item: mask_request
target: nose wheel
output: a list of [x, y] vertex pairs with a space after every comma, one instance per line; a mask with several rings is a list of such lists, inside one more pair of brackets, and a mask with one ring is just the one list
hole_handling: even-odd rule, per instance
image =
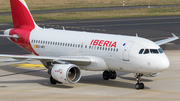
[[142, 74], [137, 74], [136, 81], [137, 79], [137, 82], [135, 86], [135, 87], [137, 90], [142, 89], [144, 89], [144, 85], [141, 81]]

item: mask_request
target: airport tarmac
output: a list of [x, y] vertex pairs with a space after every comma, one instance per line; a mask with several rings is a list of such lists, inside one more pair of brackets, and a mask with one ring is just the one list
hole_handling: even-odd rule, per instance
[[[50, 101], [54, 100], [69, 101], [85, 101], [83, 100], [90, 101], [111, 101], [109, 100], [118, 101], [120, 100], [125, 101], [150, 101], [148, 100], [159, 101], [180, 100], [180, 61], [180, 50], [166, 50], [165, 52], [169, 59], [171, 64], [169, 68], [156, 77], [143, 77], [142, 80], [146, 87], [142, 90], [137, 90], [134, 88], [136, 81], [133, 73], [129, 73], [119, 72], [118, 73], [117, 79], [107, 81], [103, 80], [102, 75], [102, 71], [82, 71], [82, 78], [78, 83], [74, 84], [63, 84], [51, 85], [49, 81], [49, 76], [46, 72], [48, 71], [37, 61], [28, 62], [8, 63], [1, 63], [0, 70], [1, 75], [0, 76], [0, 101]], [[158, 61], [161, 62], [161, 60]]]

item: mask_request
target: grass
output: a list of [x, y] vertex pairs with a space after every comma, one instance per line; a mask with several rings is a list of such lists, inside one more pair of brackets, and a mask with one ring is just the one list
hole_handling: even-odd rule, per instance
[[68, 12], [60, 13], [44, 14], [35, 14], [33, 15], [36, 21], [45, 20], [68, 20], [85, 19], [91, 19], [108, 18], [116, 18], [133, 17], [140, 17], [157, 16], [165, 16], [176, 15], [180, 15], [180, 7], [168, 7], [166, 8], [162, 8], [140, 9], [135, 9], [119, 10], [114, 10], [98, 11], [81, 12]]
[[[60, 13], [42, 14], [33, 14], [33, 16], [35, 20], [36, 21], [53, 20], [69, 20], [86, 19], [91, 19], [108, 18], [115, 18], [132, 17], [140, 17], [157, 16], [165, 16], [176, 15], [180, 15], [180, 7], [169, 7], [165, 8], [161, 8], [139, 9], [135, 9], [119, 10], [115, 10], [97, 11], [79, 12], [66, 12]], [[6, 15], [8, 16], [0, 16], [0, 23], [11, 22], [12, 22], [12, 19], [10, 15]]]
[[[144, 5], [148, 5], [149, 2], [152, 5], [169, 5], [180, 4], [180, 0], [26, 0], [27, 5], [29, 6], [30, 10], [43, 10], [60, 9], [76, 8], [80, 8], [97, 7], [109, 7], [122, 6], [123, 1], [125, 1], [125, 5], [128, 6], [135, 6]], [[0, 12], [10, 12], [10, 5], [9, 0], [0, 0]]]

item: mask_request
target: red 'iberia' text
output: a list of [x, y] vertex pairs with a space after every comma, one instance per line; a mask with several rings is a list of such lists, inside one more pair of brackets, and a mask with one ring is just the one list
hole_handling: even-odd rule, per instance
[[116, 46], [117, 42], [115, 41], [116, 42], [105, 40], [103, 40], [93, 39], [90, 44], [90, 45], [99, 46], [108, 47], [112, 47], [116, 48]]

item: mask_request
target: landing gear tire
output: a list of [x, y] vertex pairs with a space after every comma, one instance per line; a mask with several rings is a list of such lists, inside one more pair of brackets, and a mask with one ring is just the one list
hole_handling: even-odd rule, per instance
[[115, 71], [110, 71], [110, 79], [116, 79], [117, 75]]
[[144, 84], [142, 83], [136, 83], [135, 87], [137, 90], [142, 89], [144, 89]]
[[109, 80], [110, 76], [110, 72], [108, 71], [104, 71], [103, 74], [103, 79], [105, 80]]
[[137, 79], [137, 82], [135, 86], [135, 87], [137, 90], [142, 89], [144, 89], [144, 85], [141, 81], [142, 74], [137, 74], [136, 81]]
[[51, 75], [50, 79], [50, 83], [54, 85], [58, 83]]

